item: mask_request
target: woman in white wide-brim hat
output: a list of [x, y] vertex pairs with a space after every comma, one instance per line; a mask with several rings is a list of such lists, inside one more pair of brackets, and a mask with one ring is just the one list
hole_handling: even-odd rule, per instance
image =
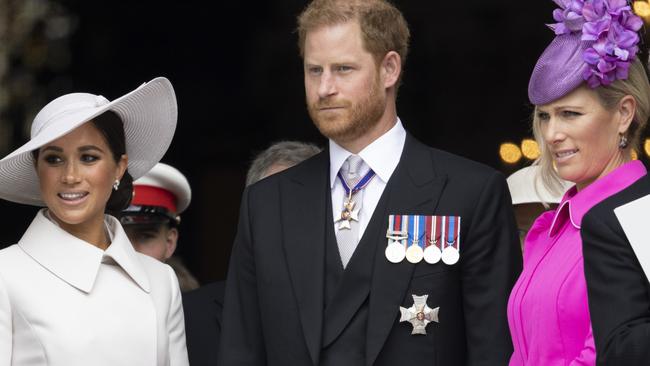
[[166, 78], [157, 78], [133, 91], [111, 102], [100, 96], [84, 93], [67, 94], [52, 101], [39, 112], [33, 122], [30, 141], [0, 161], [0, 198], [15, 202], [46, 207], [40, 210], [18, 243], [0, 251], [0, 366], [143, 365], [188, 365], [183, 316], [179, 287], [174, 272], [166, 265], [135, 251], [117, 219], [105, 213], [118, 212], [129, 204], [132, 196], [132, 180], [143, 175], [161, 159], [170, 144], [176, 127], [177, 105], [173, 88]]

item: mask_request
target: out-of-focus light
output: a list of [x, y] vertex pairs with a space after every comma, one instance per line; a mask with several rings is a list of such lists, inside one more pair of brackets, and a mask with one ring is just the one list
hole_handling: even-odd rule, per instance
[[501, 158], [505, 163], [512, 164], [517, 163], [522, 157], [522, 153], [520, 149], [516, 144], [512, 143], [504, 143], [500, 145], [499, 154]]
[[650, 139], [646, 139], [644, 143], [644, 151], [646, 155], [646, 156], [650, 157]]
[[534, 160], [540, 157], [540, 150], [538, 145], [536, 141], [531, 139], [523, 139], [521, 145], [521, 149], [523, 156], [527, 158], [527, 159]]
[[643, 18], [647, 24], [650, 20], [650, 3], [646, 0], [642, 0], [640, 1], [636, 1], [633, 3], [633, 7], [634, 13], [636, 13], [639, 17]]
[[632, 160], [638, 160], [638, 152], [636, 150], [632, 150], [631, 152], [631, 156]]

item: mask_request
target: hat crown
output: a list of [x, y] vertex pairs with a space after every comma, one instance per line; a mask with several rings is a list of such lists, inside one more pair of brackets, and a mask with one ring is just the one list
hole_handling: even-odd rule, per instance
[[73, 93], [64, 95], [53, 100], [41, 109], [34, 119], [31, 128], [31, 138], [33, 138], [46, 128], [55, 124], [59, 121], [63, 120], [65, 116], [74, 113], [83, 111], [96, 109], [109, 103], [105, 97], [88, 93]]

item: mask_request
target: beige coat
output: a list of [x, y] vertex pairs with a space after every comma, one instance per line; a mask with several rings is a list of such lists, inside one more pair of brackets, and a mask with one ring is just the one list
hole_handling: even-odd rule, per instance
[[41, 209], [19, 243], [0, 251], [0, 366], [73, 366], [77, 365], [108, 366], [167, 366], [188, 365], [182, 305], [177, 279], [170, 267], [144, 255], [135, 252], [118, 221], [107, 215], [106, 225], [112, 236], [112, 244], [105, 252], [69, 234], [50, 221]]

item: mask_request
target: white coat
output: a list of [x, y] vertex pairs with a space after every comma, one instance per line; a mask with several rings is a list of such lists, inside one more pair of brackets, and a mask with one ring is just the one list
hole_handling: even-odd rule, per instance
[[47, 218], [41, 209], [19, 243], [0, 251], [0, 366], [149, 366], [183, 366], [188, 364], [181, 297], [177, 279], [170, 267], [135, 251], [117, 219], [106, 215], [106, 225], [112, 237], [112, 244], [104, 251], [69, 234]]

